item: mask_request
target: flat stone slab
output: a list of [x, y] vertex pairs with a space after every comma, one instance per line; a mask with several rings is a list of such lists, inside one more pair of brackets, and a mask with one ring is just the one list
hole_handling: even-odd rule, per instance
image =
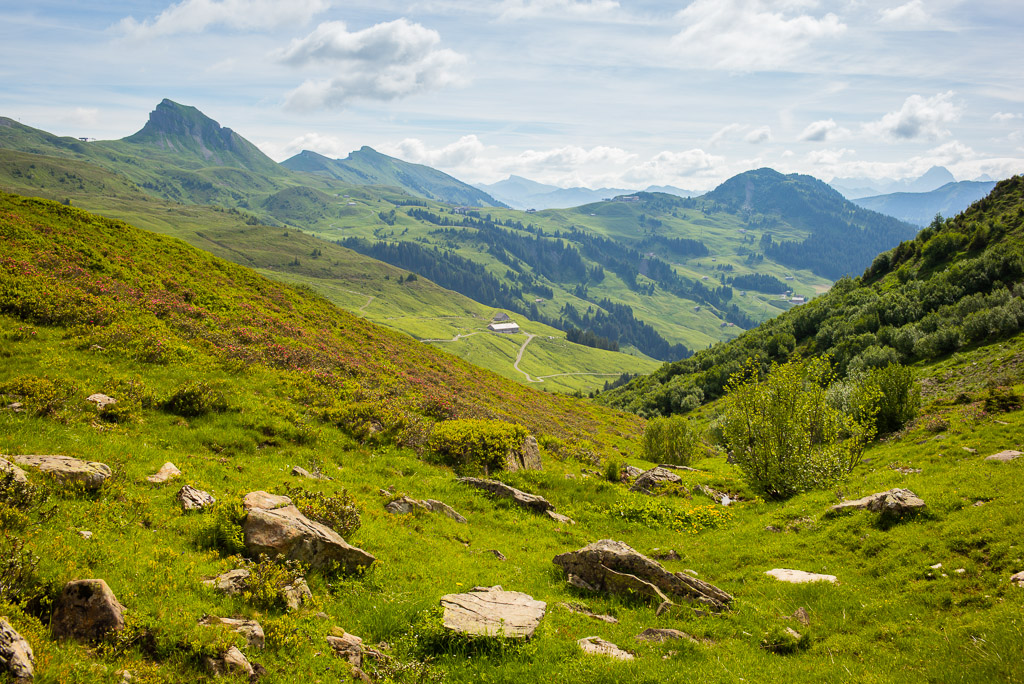
[[32, 680], [34, 675], [34, 654], [30, 644], [10, 624], [6, 619], [0, 618], [0, 673], [6, 672], [14, 682], [28, 682]]
[[732, 596], [711, 584], [684, 573], [671, 573], [659, 563], [641, 554], [622, 542], [607, 539], [595, 542], [581, 549], [556, 556], [552, 561], [564, 570], [570, 583], [578, 587], [613, 593], [641, 592], [663, 603], [669, 598], [680, 598], [700, 605], [710, 610], [719, 611], [727, 609], [733, 600]]
[[347, 543], [337, 532], [326, 526], [308, 519], [294, 505], [270, 510], [255, 508], [250, 510], [243, 524], [244, 543], [247, 550], [254, 555], [264, 553], [272, 557], [279, 556], [304, 562], [316, 569], [336, 562], [345, 572], [353, 572], [370, 567], [375, 560], [374, 556]]
[[274, 495], [264, 491], [260, 490], [246, 494], [243, 500], [243, 507], [248, 511], [255, 509], [270, 510], [281, 508], [291, 505], [292, 501], [289, 497], [281, 495]]
[[859, 499], [844, 501], [831, 507], [831, 511], [838, 512], [849, 510], [868, 510], [876, 512], [902, 513], [925, 507], [926, 503], [909, 489], [894, 488], [883, 492], [873, 494]]
[[462, 477], [458, 481], [473, 487], [478, 488], [503, 498], [508, 498], [521, 507], [541, 514], [549, 510], [554, 510], [554, 506], [543, 497], [526, 493], [496, 480]]
[[37, 469], [47, 474], [63, 484], [80, 484], [88, 490], [98, 490], [112, 474], [110, 467], [103, 463], [95, 462], [89, 462], [76, 458], [58, 455], [19, 455], [14, 457], [16, 463], [23, 466]]
[[986, 461], [992, 461], [1007, 462], [1012, 461], [1024, 456], [1024, 453], [1014, 450], [1006, 450], [993, 454], [985, 458]]
[[443, 622], [446, 629], [466, 634], [481, 636], [498, 636], [517, 639], [527, 639], [532, 636], [546, 610], [546, 603], [534, 599], [525, 593], [502, 590], [498, 587], [479, 587], [466, 594], [449, 594], [442, 597], [439, 602], [444, 609]]
[[658, 642], [663, 642], [673, 640], [683, 640], [695, 643], [699, 643], [697, 639], [690, 635], [679, 630], [666, 628], [648, 628], [634, 638], [639, 641]]
[[581, 649], [585, 653], [593, 655], [602, 655], [610, 657], [617, 660], [628, 661], [634, 660], [634, 655], [622, 649], [610, 642], [604, 640], [596, 636], [591, 636], [578, 639], [577, 644]]
[[791, 569], [772, 569], [764, 573], [780, 581], [799, 584], [804, 583], [820, 582], [837, 583], [837, 577], [832, 575], [813, 573]]
[[180, 476], [181, 474], [180, 470], [171, 462], [167, 462], [162, 465], [158, 472], [147, 477], [146, 480], [153, 484], [161, 484]]

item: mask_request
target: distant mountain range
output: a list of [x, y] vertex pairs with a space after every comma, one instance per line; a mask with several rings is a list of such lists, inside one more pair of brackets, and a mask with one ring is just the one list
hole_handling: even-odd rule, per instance
[[[513, 208], [524, 210], [533, 209], [537, 210], [575, 207], [605, 200], [618, 196], [634, 194], [638, 189], [612, 188], [591, 189], [582, 187], [561, 188], [557, 186], [540, 183], [520, 176], [512, 175], [507, 179], [491, 184], [475, 184], [474, 186]], [[670, 186], [649, 186], [645, 192], [659, 192], [684, 197], [697, 196], [699, 193]]]
[[852, 199], [901, 192], [919, 193], [931, 191], [951, 182], [956, 182], [955, 177], [946, 168], [934, 166], [921, 176], [916, 178], [893, 179], [889, 178], [877, 179], [863, 177], [833, 178], [829, 184], [848, 199]]
[[945, 217], [951, 217], [963, 211], [976, 201], [988, 195], [995, 186], [996, 182], [961, 181], [948, 183], [930, 192], [902, 192], [855, 199], [853, 203], [864, 208], [880, 212], [919, 226], [928, 225], [938, 213]]

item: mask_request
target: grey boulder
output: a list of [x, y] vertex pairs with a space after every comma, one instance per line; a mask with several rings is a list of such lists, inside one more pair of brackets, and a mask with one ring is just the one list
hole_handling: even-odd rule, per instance
[[124, 628], [124, 608], [117, 599], [105, 581], [101, 579], [74, 580], [67, 584], [56, 601], [51, 620], [51, 629], [55, 638], [71, 638], [82, 641], [96, 642], [112, 631], [118, 631]]
[[195, 488], [189, 485], [184, 485], [175, 496], [182, 507], [183, 511], [200, 511], [216, 503], [214, 497], [207, 492]]
[[338, 533], [324, 525], [308, 519], [294, 505], [270, 510], [251, 508], [243, 524], [244, 543], [248, 552], [254, 555], [265, 554], [272, 557], [280, 556], [305, 563], [314, 568], [321, 568], [336, 562], [345, 572], [353, 572], [367, 568], [376, 560], [374, 556], [347, 543]]
[[88, 490], [98, 490], [112, 474], [110, 467], [105, 464], [97, 462], [89, 462], [71, 457], [56, 455], [21, 455], [14, 457], [17, 464], [37, 469], [45, 473], [59, 482], [66, 485], [78, 484]]
[[670, 470], [666, 469], [661, 465], [639, 474], [629, 491], [650, 494], [665, 486], [682, 482], [681, 478]]
[[34, 674], [34, 655], [30, 644], [4, 619], [0, 617], [0, 673], [6, 672], [14, 682], [19, 683], [32, 681]]
[[855, 500], [844, 501], [831, 507], [831, 511], [838, 512], [849, 510], [868, 510], [874, 512], [900, 514], [916, 510], [924, 507], [926, 503], [910, 490], [906, 489], [895, 488], [884, 492], [877, 493]]
[[501, 636], [507, 638], [526, 639], [532, 636], [546, 610], [546, 603], [534, 599], [525, 593], [503, 590], [499, 587], [477, 587], [473, 591], [462, 594], [447, 594], [439, 600], [443, 609], [443, 625], [449, 630], [476, 636]]
[[531, 511], [542, 514], [549, 510], [554, 510], [554, 506], [543, 497], [526, 493], [496, 480], [467, 477], [461, 477], [458, 482], [486, 491], [499, 497], [511, 499], [517, 505]]
[[634, 659], [634, 655], [622, 649], [610, 642], [604, 640], [596, 636], [580, 638], [576, 643], [584, 653], [594, 655], [602, 655], [610, 657], [617, 660], [629, 661]]

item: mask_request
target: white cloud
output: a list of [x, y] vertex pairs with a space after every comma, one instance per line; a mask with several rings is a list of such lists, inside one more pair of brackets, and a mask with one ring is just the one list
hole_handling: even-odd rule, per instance
[[100, 122], [98, 109], [94, 108], [77, 107], [62, 117], [62, 121], [69, 125], [82, 128], [95, 128]]
[[845, 32], [846, 26], [835, 14], [829, 13], [820, 18], [799, 12], [812, 3], [795, 0], [696, 0], [676, 15], [686, 27], [671, 40], [677, 51], [697, 64], [730, 70], [744, 71], [773, 70], [789, 65], [815, 41], [836, 37]]
[[848, 155], [852, 156], [856, 153], [850, 149], [843, 148], [839, 149], [830, 149], [814, 150], [807, 154], [806, 158], [809, 163], [815, 165], [834, 165], [839, 163], [842, 158]]
[[746, 142], [754, 144], [759, 144], [764, 142], [768, 142], [772, 140], [772, 134], [770, 126], [760, 126], [750, 131], [744, 138]]
[[589, 18], [604, 14], [619, 8], [619, 3], [614, 0], [505, 0], [499, 7], [499, 18], [508, 20], [563, 16], [579, 18]]
[[832, 119], [814, 121], [807, 126], [797, 139], [802, 141], [819, 142], [832, 140], [843, 139], [850, 135], [850, 131], [840, 126]]
[[931, 17], [926, 10], [922, 0], [912, 0], [905, 4], [892, 8], [882, 9], [879, 13], [879, 23], [891, 25], [897, 28], [910, 28], [927, 24], [931, 21]]
[[708, 153], [700, 149], [693, 149], [681, 152], [662, 151], [649, 160], [628, 169], [621, 177], [628, 183], [653, 184], [673, 184], [681, 179], [693, 177], [703, 177], [719, 174], [719, 168], [725, 165], [725, 158]]
[[958, 121], [963, 110], [962, 105], [953, 101], [954, 91], [948, 91], [929, 98], [913, 95], [907, 98], [900, 110], [888, 113], [878, 121], [867, 124], [863, 127], [868, 134], [891, 139], [901, 139], [906, 140], [919, 138], [934, 139], [948, 136], [950, 132], [945, 126]]
[[423, 164], [438, 168], [456, 168], [470, 166], [484, 153], [485, 147], [476, 135], [465, 135], [455, 142], [440, 148], [432, 150], [419, 139], [406, 139], [393, 146], [384, 146], [381, 150], [391, 155], [412, 163]]
[[170, 6], [153, 19], [145, 19], [141, 22], [132, 17], [126, 17], [117, 24], [117, 29], [132, 38], [146, 38], [187, 33], [200, 33], [213, 26], [242, 31], [267, 30], [286, 25], [303, 25], [330, 6], [329, 0], [289, 0], [285, 3], [278, 0], [185, 0]]
[[992, 115], [991, 119], [1000, 123], [1006, 123], [1012, 121], [1016, 119], [1024, 118], [1024, 115], [1017, 113], [998, 112]]
[[283, 144], [279, 144], [267, 142], [258, 145], [267, 155], [276, 160], [284, 160], [304, 150], [308, 150], [332, 158], [343, 158], [353, 149], [352, 145], [344, 142], [339, 138], [314, 132], [309, 132], [298, 136]]
[[321, 79], [310, 78], [287, 95], [287, 105], [298, 109], [341, 108], [353, 99], [360, 98], [386, 101], [463, 82], [461, 71], [466, 59], [454, 50], [439, 48], [441, 40], [438, 32], [402, 18], [394, 21], [382, 23], [351, 33], [343, 22], [327, 22], [320, 25], [306, 37], [294, 40], [288, 47], [274, 54], [280, 61], [293, 66], [328, 65], [335, 74]]
[[732, 123], [721, 128], [712, 135], [708, 142], [709, 146], [715, 146], [727, 137], [731, 137], [735, 134], [737, 134], [744, 130], [744, 126], [737, 123]]

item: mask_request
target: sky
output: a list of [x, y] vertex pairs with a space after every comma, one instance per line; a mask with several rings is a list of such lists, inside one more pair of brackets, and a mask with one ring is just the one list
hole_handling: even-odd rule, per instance
[[513, 174], [560, 186], [635, 188], [664, 184], [701, 192], [744, 170], [765, 167], [822, 178], [899, 178], [919, 176], [935, 164], [947, 167], [959, 181], [1024, 173], [1024, 17], [1019, 0], [466, 0], [203, 0], [159, 1], [0, 0], [0, 114], [56, 134], [112, 139], [134, 134], [164, 97], [194, 107], [244, 136], [278, 162], [306, 148], [337, 159], [365, 145], [405, 160], [433, 166], [468, 182], [493, 183]]

